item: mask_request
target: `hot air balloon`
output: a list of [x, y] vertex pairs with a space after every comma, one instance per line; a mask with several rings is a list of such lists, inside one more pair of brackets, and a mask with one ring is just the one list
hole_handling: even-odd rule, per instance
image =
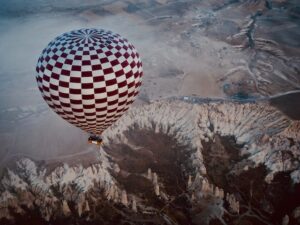
[[89, 141], [97, 144], [101, 143], [100, 134], [126, 112], [135, 99], [141, 85], [142, 75], [142, 63], [138, 53], [133, 45], [126, 39], [115, 33], [101, 29], [81, 29], [65, 33], [57, 37], [52, 41], [48, 45], [42, 52], [38, 60], [36, 68], [36, 78], [38, 86], [43, 98], [47, 103], [57, 114], [70, 123], [91, 134]]

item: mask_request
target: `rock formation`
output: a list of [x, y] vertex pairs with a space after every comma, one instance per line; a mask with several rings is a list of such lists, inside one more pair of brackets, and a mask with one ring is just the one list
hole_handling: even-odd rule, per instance
[[128, 206], [128, 203], [127, 194], [125, 190], [122, 190], [121, 198], [121, 202], [124, 206]]
[[71, 211], [68, 204], [66, 200], [63, 200], [62, 207], [62, 211], [65, 216], [70, 216], [71, 212]]
[[132, 200], [132, 208], [133, 212], [137, 212], [137, 206], [135, 197], [133, 195]]
[[282, 225], [288, 225], [289, 223], [289, 216], [287, 215], [285, 215], [282, 220]]
[[152, 180], [152, 173], [151, 168], [148, 168], [147, 174], [147, 178], [150, 180]]
[[156, 183], [154, 186], [155, 193], [158, 197], [160, 194], [160, 189], [158, 184]]
[[[149, 165], [139, 172], [125, 171], [123, 165], [102, 148], [98, 151], [99, 163], [95, 163], [88, 166], [63, 164], [49, 170], [47, 166], [25, 158], [18, 160], [13, 167], [6, 169], [0, 183], [0, 220], [5, 218], [12, 221], [13, 215], [9, 209], [20, 215], [24, 214], [24, 210], [36, 210], [45, 221], [51, 221], [63, 215], [67, 217], [74, 213], [80, 218], [92, 218], [105, 202], [118, 212], [124, 208], [133, 212], [137, 215], [159, 215], [154, 203], [138, 191], [136, 187], [126, 185], [128, 180], [134, 180], [137, 186], [144, 190], [151, 186], [150, 194], [157, 196], [156, 200], [170, 208], [176, 198], [187, 198], [189, 203], [193, 209], [197, 211], [199, 207], [206, 210], [196, 215], [213, 215], [221, 221], [225, 208], [236, 215], [243, 213], [239, 196], [213, 181], [205, 157], [205, 152], [208, 145], [218, 142], [217, 136], [228, 136], [233, 137], [236, 144], [240, 146], [238, 155], [241, 159], [230, 168], [230, 175], [235, 176], [263, 165], [267, 168], [265, 179], [266, 184], [271, 184], [278, 173], [287, 173], [294, 183], [300, 183], [299, 163], [300, 159], [300, 137], [298, 133], [299, 122], [291, 120], [266, 102], [228, 102], [221, 100], [203, 100], [191, 97], [185, 100], [181, 99], [164, 100], [132, 109], [102, 135], [106, 147], [115, 147], [124, 143], [131, 147], [130, 139], [125, 135], [130, 133], [134, 128], [142, 130], [152, 130], [155, 135], [163, 134], [172, 137], [182, 146], [181, 153], [185, 158], [179, 165], [184, 182], [182, 186], [176, 188], [176, 194], [172, 193], [166, 183], [169, 178], [164, 176], [159, 167], [153, 172]], [[165, 212], [162, 222], [168, 220], [168, 216]], [[141, 176], [143, 180], [136, 182], [137, 176]], [[134, 148], [135, 152], [139, 151], [144, 148]], [[141, 195], [148, 200], [141, 201]], [[294, 214], [297, 219], [297, 209]], [[215, 157], [223, 157], [221, 154]]]

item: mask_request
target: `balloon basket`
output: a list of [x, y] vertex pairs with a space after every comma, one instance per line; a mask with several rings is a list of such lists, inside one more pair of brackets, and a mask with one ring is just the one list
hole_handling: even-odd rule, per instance
[[91, 135], [88, 139], [88, 143], [93, 144], [100, 146], [104, 145], [103, 144], [103, 138], [102, 140], [101, 136]]

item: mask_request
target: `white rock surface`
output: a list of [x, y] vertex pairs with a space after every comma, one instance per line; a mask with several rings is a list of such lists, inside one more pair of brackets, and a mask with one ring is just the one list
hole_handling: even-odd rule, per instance
[[[136, 124], [141, 129], [154, 129], [156, 133], [161, 132], [175, 137], [179, 143], [187, 145], [196, 150], [190, 157], [192, 163], [195, 169], [202, 174], [206, 174], [206, 169], [203, 163], [202, 151], [203, 147], [201, 141], [208, 141], [215, 133], [228, 136], [235, 136], [237, 144], [244, 144], [241, 155], [249, 155], [248, 158], [256, 165], [262, 164], [266, 165], [270, 172], [266, 181], [270, 182], [275, 172], [293, 170], [292, 177], [295, 182], [299, 182], [297, 174], [300, 166], [300, 150], [299, 122], [290, 120], [275, 108], [265, 102], [255, 103], [242, 103], [218, 101], [202, 104], [192, 104], [187, 101], [171, 100], [161, 100], [145, 106], [132, 109], [109, 129], [104, 132], [104, 142], [109, 144], [110, 141], [119, 142], [129, 141], [123, 134]], [[294, 140], [294, 146], [290, 147], [290, 139]], [[121, 134], [116, 137], [116, 133]], [[288, 152], [292, 154], [284, 154]]]

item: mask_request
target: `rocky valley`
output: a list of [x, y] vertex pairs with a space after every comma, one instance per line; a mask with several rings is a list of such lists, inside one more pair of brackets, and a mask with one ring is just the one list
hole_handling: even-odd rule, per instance
[[20, 158], [9, 166], [3, 174], [0, 184], [1, 195], [0, 200], [0, 210], [1, 224], [24, 224], [24, 221], [31, 221], [30, 224], [63, 224], [67, 222], [75, 224], [229, 224], [297, 224], [299, 220], [299, 210], [300, 178], [300, 138], [299, 133], [300, 125], [299, 121], [291, 119], [266, 100], [254, 101], [236, 101], [212, 99], [201, 99], [194, 97], [183, 97], [157, 101], [132, 109], [114, 125], [103, 134], [105, 144], [97, 150], [96, 158], [88, 162], [56, 164], [32, 160], [28, 158]]

